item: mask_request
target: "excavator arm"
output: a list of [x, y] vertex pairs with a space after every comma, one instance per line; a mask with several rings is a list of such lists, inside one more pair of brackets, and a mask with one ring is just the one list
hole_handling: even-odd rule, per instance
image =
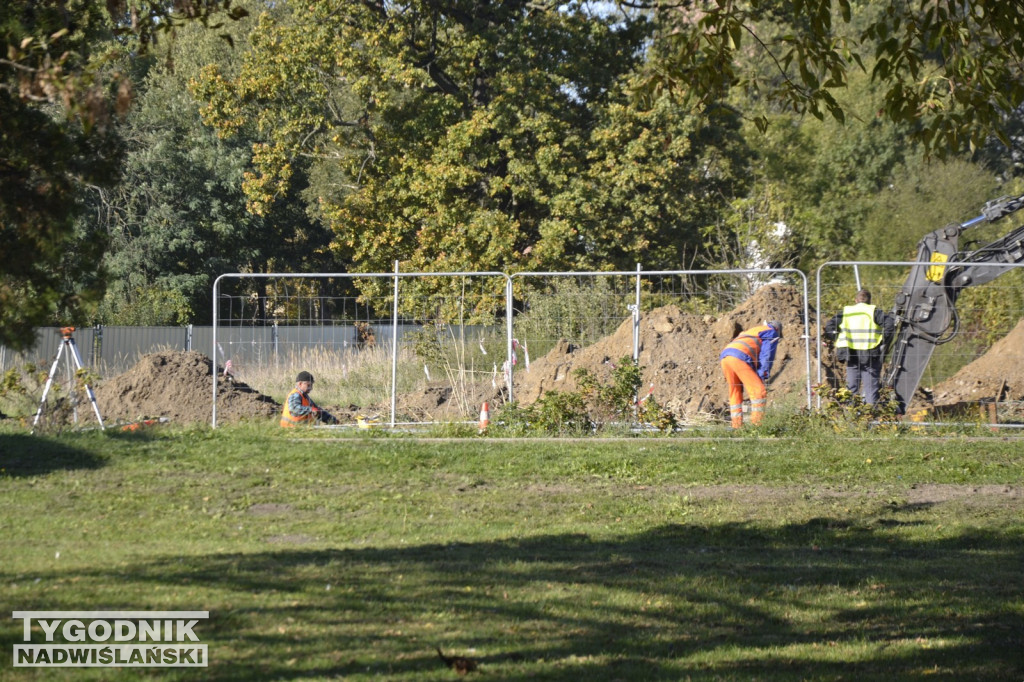
[[980, 224], [994, 222], [1024, 207], [1024, 195], [996, 199], [985, 204], [981, 215], [964, 223], [948, 225], [925, 236], [918, 244], [917, 261], [925, 265], [913, 267], [904, 285], [896, 297], [892, 313], [897, 321], [891, 358], [882, 384], [893, 388], [902, 414], [912, 398], [927, 365], [936, 347], [952, 339], [960, 329], [955, 304], [959, 295], [964, 288], [989, 282], [1008, 271], [1011, 267], [1001, 268], [997, 264], [1014, 264], [1024, 261], [1024, 227], [1017, 228], [1000, 239], [976, 250], [965, 252], [959, 249], [959, 237], [967, 230]]

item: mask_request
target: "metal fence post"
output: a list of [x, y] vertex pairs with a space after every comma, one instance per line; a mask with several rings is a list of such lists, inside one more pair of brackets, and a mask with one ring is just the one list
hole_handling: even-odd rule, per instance
[[229, 275], [221, 275], [215, 279], [212, 290], [212, 342], [211, 346], [212, 378], [211, 428], [216, 428], [217, 424], [217, 371], [216, 362], [217, 340], [218, 312], [218, 289], [221, 279]]
[[639, 338], [640, 316], [641, 294], [641, 274], [642, 266], [638, 262], [637, 267], [636, 285], [635, 302], [632, 308], [633, 322], [633, 362], [638, 365], [639, 355]]
[[275, 361], [274, 364], [275, 368], [279, 368], [280, 364], [279, 349], [279, 332], [278, 323], [275, 319], [271, 329], [272, 339], [272, 347]]
[[507, 384], [508, 392], [508, 399], [509, 403], [514, 403], [513, 382], [513, 373], [511, 365], [511, 358], [513, 339], [513, 291], [512, 280], [510, 276], [506, 275], [506, 358], [509, 368]]
[[398, 320], [399, 300], [399, 262], [397, 259], [394, 264], [394, 291], [393, 314], [392, 325], [393, 323], [392, 342], [392, 371], [391, 394], [391, 415], [390, 424], [393, 429], [396, 422], [397, 390]]
[[94, 336], [91, 351], [91, 364], [94, 368], [98, 366], [98, 362], [102, 359], [102, 346], [103, 324], [96, 324], [94, 327]]

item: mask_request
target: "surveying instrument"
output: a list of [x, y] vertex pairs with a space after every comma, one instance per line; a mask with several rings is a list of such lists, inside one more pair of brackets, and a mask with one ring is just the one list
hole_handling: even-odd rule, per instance
[[[46, 399], [55, 378], [62, 355], [65, 359], [65, 364], [69, 387], [69, 397], [73, 408], [74, 423], [78, 424], [78, 411], [77, 398], [74, 388], [74, 378], [77, 371], [83, 369], [83, 364], [73, 337], [75, 327], [64, 327], [60, 329], [62, 340], [55, 359], [50, 369], [39, 406], [33, 422], [33, 433], [39, 421], [44, 410]], [[101, 429], [105, 429], [93, 390], [88, 383], [83, 383], [86, 392]]]

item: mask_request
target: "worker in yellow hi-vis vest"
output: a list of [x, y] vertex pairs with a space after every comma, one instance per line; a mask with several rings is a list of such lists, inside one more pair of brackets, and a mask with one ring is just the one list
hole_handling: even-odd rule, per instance
[[884, 358], [894, 334], [895, 318], [871, 303], [871, 295], [868, 290], [862, 289], [856, 293], [854, 305], [847, 306], [827, 322], [824, 329], [825, 340], [834, 341], [837, 359], [846, 364], [846, 386], [854, 394], [860, 393], [867, 404], [876, 404], [879, 398], [879, 379]]

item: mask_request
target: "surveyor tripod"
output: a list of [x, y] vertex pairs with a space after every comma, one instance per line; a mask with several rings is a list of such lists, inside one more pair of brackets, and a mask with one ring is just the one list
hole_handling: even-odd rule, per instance
[[[40, 403], [33, 422], [33, 431], [38, 423], [44, 410], [47, 396], [55, 379], [62, 356], [64, 357], [69, 386], [69, 395], [72, 405], [74, 421], [77, 425], [78, 420], [77, 397], [74, 390], [74, 379], [77, 371], [82, 369], [83, 365], [73, 337], [74, 327], [65, 327], [60, 330], [62, 339], [57, 354], [49, 372]], [[101, 429], [105, 428], [97, 403], [95, 395], [89, 384], [82, 382]]]

